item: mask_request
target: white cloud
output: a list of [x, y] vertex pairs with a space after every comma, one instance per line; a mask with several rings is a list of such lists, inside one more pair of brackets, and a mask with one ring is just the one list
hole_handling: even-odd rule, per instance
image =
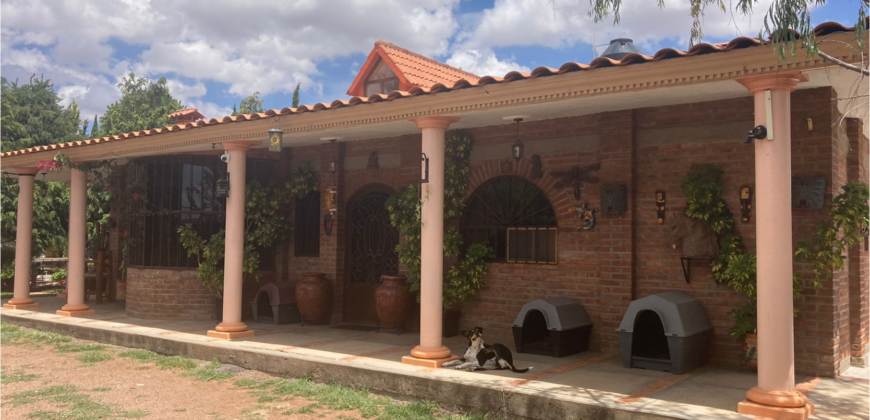
[[183, 103], [188, 107], [195, 108], [208, 119], [215, 118], [219, 118], [231, 115], [232, 111], [231, 108], [219, 105], [212, 102], [206, 102], [197, 100], [193, 100], [188, 103]]
[[198, 98], [203, 96], [208, 92], [205, 86], [202, 82], [198, 82], [192, 85], [187, 85], [178, 80], [172, 79], [167, 79], [167, 86], [172, 96], [180, 101], [183, 105], [188, 106], [188, 104], [192, 98]]
[[447, 64], [470, 72], [480, 76], [491, 75], [500, 77], [511, 71], [517, 71], [530, 72], [529, 68], [521, 65], [513, 61], [503, 60], [499, 60], [491, 50], [485, 49], [465, 49], [455, 53], [447, 60]]

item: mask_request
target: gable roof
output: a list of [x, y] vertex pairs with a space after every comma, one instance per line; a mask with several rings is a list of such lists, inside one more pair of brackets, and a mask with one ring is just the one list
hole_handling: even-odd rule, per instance
[[438, 83], [449, 86], [460, 80], [465, 80], [471, 82], [476, 82], [481, 78], [469, 72], [456, 68], [382, 40], [378, 40], [347, 92], [350, 96], [364, 96], [364, 88], [365, 82], [381, 61], [387, 64], [399, 79], [400, 83], [399, 91], [407, 91], [414, 87], [430, 88]]
[[167, 117], [174, 122], [193, 122], [199, 120], [205, 119], [205, 116], [198, 111], [197, 108], [187, 108], [168, 114]]

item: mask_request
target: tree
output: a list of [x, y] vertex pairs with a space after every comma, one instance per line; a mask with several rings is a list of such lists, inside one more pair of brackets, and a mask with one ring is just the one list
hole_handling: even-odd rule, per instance
[[77, 104], [73, 101], [66, 109], [60, 105], [61, 100], [55, 93], [52, 81], [33, 75], [27, 84], [19, 85], [17, 80], [10, 83], [4, 78], [0, 78], [0, 86], [2, 86], [2, 126], [0, 132], [2, 139], [0, 150], [5, 151], [18, 150], [39, 145], [45, 145], [75, 140], [80, 133], [79, 127], [81, 122]]
[[99, 129], [99, 120], [97, 115], [95, 115], [93, 122], [93, 126], [92, 126], [90, 134], [90, 138], [94, 138], [98, 137]]
[[297, 85], [294, 91], [292, 99], [292, 107], [296, 109], [299, 105], [300, 99], [300, 91], [301, 83], [297, 83]]
[[[764, 16], [763, 28], [759, 32], [758, 39], [771, 39], [776, 52], [781, 58], [794, 57], [800, 45], [810, 54], [816, 54], [827, 60], [850, 70], [869, 75], [866, 62], [859, 66], [846, 63], [827, 54], [819, 48], [819, 43], [816, 39], [810, 13], [811, 7], [824, 5], [827, 0], [775, 0]], [[690, 5], [690, 14], [694, 20], [690, 33], [690, 42], [694, 44], [703, 38], [703, 20], [707, 6], [712, 6], [724, 13], [737, 13], [747, 16], [753, 14], [753, 9], [758, 0], [735, 0], [726, 4], [724, 0], [687, 0]], [[596, 23], [612, 16], [615, 26], [620, 20], [620, 10], [623, 0], [589, 0], [591, 7], [590, 14]], [[867, 10], [870, 5], [870, 0], [857, 0], [857, 21], [854, 34], [859, 47], [863, 48], [863, 34], [866, 29]], [[665, 6], [663, 0], [656, 0], [660, 8]]]
[[245, 98], [241, 101], [237, 110], [234, 104], [232, 116], [247, 114], [259, 113], [264, 112], [263, 104], [261, 99], [259, 98], [260, 92], [256, 92], [251, 95]]
[[118, 87], [122, 96], [120, 100], [108, 106], [106, 112], [100, 120], [98, 135], [105, 136], [166, 126], [170, 124], [167, 115], [184, 107], [179, 101], [172, 97], [167, 86], [167, 80], [161, 77], [156, 83], [144, 77], [137, 78], [132, 71], [128, 76], [123, 78]]

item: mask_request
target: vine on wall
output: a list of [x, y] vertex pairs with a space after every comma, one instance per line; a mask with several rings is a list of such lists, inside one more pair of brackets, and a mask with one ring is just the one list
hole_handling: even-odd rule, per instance
[[[459, 256], [463, 241], [458, 229], [458, 223], [465, 205], [465, 194], [467, 187], [467, 176], [470, 170], [469, 161], [472, 148], [472, 139], [466, 133], [459, 131], [448, 131], [446, 135], [445, 148], [445, 176], [444, 209], [445, 228], [444, 237], [444, 257], [449, 258]], [[393, 195], [386, 203], [386, 207], [390, 214], [390, 222], [399, 232], [404, 240], [396, 248], [400, 263], [406, 266], [406, 275], [410, 282], [412, 291], [417, 292], [420, 286], [421, 220], [421, 210], [425, 202], [425, 196], [422, 201], [419, 196], [419, 184], [415, 183]], [[487, 261], [494, 257], [494, 251], [485, 244], [479, 243], [469, 245], [461, 259], [445, 273], [443, 292], [443, 308], [448, 309], [460, 302], [473, 300], [477, 292], [483, 285], [483, 279], [488, 271]]]

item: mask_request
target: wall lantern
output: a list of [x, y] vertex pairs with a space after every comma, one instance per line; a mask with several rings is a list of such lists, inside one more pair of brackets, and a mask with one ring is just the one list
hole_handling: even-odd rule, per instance
[[512, 144], [511, 149], [514, 160], [518, 162], [522, 159], [524, 152], [524, 145], [519, 137], [519, 128], [520, 124], [523, 120], [523, 118], [515, 118], [514, 120], [516, 123], [516, 142]]
[[425, 153], [421, 153], [421, 176], [420, 183], [429, 183], [429, 159]]
[[334, 175], [337, 171], [337, 162], [335, 161], [330, 161], [329, 164], [329, 172]]
[[229, 196], [230, 188], [229, 177], [231, 173], [227, 172], [218, 179], [215, 184], [215, 198], [225, 199]]
[[276, 128], [274, 128], [268, 131], [269, 135], [269, 152], [281, 152], [282, 148], [283, 131]]

